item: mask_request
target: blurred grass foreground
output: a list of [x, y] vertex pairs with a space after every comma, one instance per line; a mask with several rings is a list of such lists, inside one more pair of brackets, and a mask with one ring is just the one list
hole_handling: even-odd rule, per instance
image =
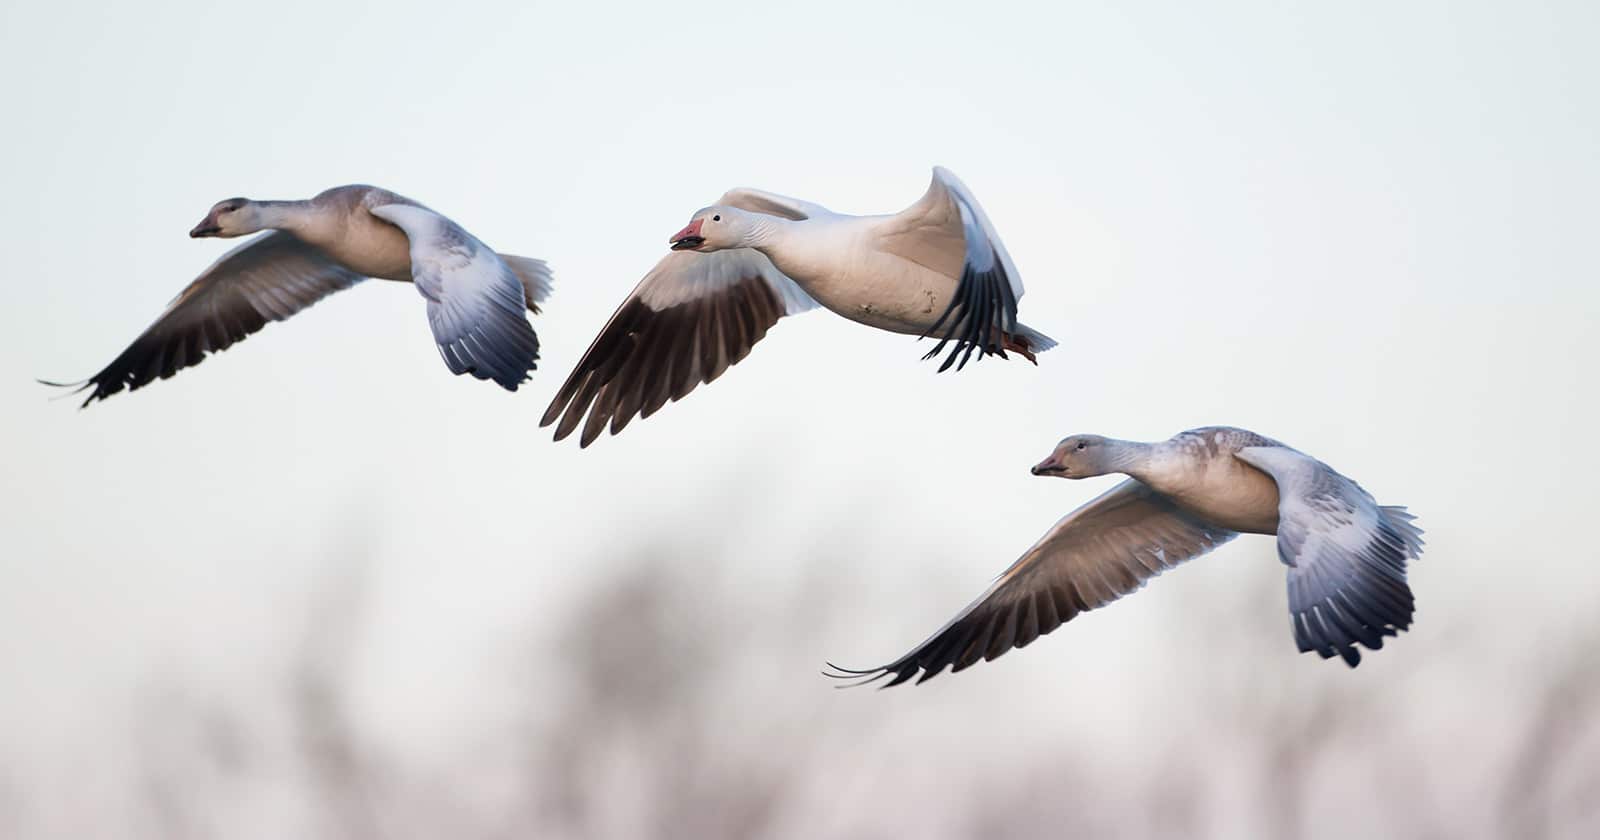
[[[364, 561], [344, 563], [308, 598], [292, 648], [250, 691], [224, 690], [174, 674], [152, 676], [144, 701], [129, 719], [126, 745], [103, 744], [105, 754], [132, 756], [96, 769], [96, 784], [30, 779], [25, 766], [5, 766], [0, 828], [7, 837], [644, 838], [1139, 837], [1600, 837], [1600, 664], [1585, 656], [1498, 677], [1492, 697], [1459, 681], [1481, 667], [1468, 639], [1447, 637], [1417, 672], [1378, 680], [1290, 654], [1274, 574], [1250, 591], [1209, 590], [1164, 630], [1193, 648], [1141, 682], [1100, 688], [1118, 695], [1131, 723], [1117, 732], [1075, 708], [1074, 675], [1060, 681], [1062, 637], [1081, 629], [1077, 621], [1028, 651], [914, 688], [838, 691], [814, 671], [820, 656], [860, 656], [855, 632], [884, 600], [813, 575], [773, 596], [751, 598], [700, 547], [651, 542], [614, 564], [542, 630], [511, 634], [480, 685], [462, 686], [465, 721], [419, 746], [400, 743], [362, 713], [394, 699], [362, 695], [363, 655], [385, 644], [366, 609], [377, 580]], [[1481, 726], [1428, 726], [1464, 708], [1482, 715]], [[1283, 673], [1310, 675], [1301, 683], [1280, 682]]]

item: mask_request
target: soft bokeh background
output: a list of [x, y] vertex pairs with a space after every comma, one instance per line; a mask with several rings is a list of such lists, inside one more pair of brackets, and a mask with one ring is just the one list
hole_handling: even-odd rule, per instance
[[[323, 837], [1596, 836], [1600, 834], [1600, 563], [1593, 543], [1600, 196], [1600, 7], [1587, 3], [700, 3], [4, 4], [0, 11], [6, 347], [0, 362], [0, 835], [11, 837]], [[1294, 652], [1272, 541], [1245, 538], [1016, 654], [913, 689], [838, 691], [816, 672], [824, 659], [865, 666], [899, 655], [961, 606], [1062, 514], [1111, 483], [1033, 480], [1025, 469], [1072, 431], [1152, 440], [1210, 422], [1248, 426], [1307, 450], [1420, 516], [1430, 544], [1415, 572], [1417, 626], [1355, 670]], [[726, 378], [583, 452], [535, 426], [547, 400], [600, 325], [689, 214], [733, 184], [763, 187], [856, 213], [895, 210], [917, 198], [934, 163], [950, 166], [978, 193], [1025, 277], [1024, 319], [1062, 340], [1037, 366], [990, 361], [941, 377], [915, 342], [816, 313], [784, 323]], [[538, 328], [545, 357], [532, 383], [515, 396], [443, 370], [412, 289], [376, 282], [343, 294], [175, 378], [80, 412], [31, 381], [87, 375], [116, 354], [224, 244], [183, 235], [215, 199], [296, 197], [355, 180], [385, 185], [450, 214], [497, 249], [550, 259], [559, 286]]]

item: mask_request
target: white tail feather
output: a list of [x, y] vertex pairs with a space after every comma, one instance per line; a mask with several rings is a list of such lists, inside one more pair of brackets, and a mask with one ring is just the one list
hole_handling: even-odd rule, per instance
[[542, 302], [548, 298], [553, 288], [553, 274], [544, 260], [505, 254], [501, 253], [500, 257], [521, 281], [524, 287], [528, 308], [533, 309], [533, 304]]

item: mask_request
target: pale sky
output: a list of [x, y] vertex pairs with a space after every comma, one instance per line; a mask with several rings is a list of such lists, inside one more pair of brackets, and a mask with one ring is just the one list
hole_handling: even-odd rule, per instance
[[[1026, 469], [1071, 432], [1154, 440], [1200, 424], [1242, 425], [1304, 449], [1419, 517], [1429, 544], [1413, 574], [1418, 624], [1355, 671], [1295, 654], [1285, 616], [1254, 666], [1260, 680], [1381, 681], [1429, 667], [1428, 654], [1460, 641], [1498, 669], [1545, 661], [1593, 611], [1600, 559], [1583, 527], [1593, 518], [1600, 260], [1594, 247], [1600, 179], [1599, 10], [1586, 3], [1105, 4], [700, 3], [686, 4], [6, 4], [0, 10], [4, 242], [10, 258], [0, 396], [7, 451], [0, 489], [0, 746], [32, 792], [92, 758], [147, 682], [167, 673], [242, 693], [343, 545], [365, 544], [375, 590], [359, 682], [373, 730], [419, 754], [456, 736], [505, 635], [549, 622], [632, 541], [669, 534], [729, 557], [706, 600], [777, 598], [808, 568], [860, 592], [853, 630], [768, 666], [799, 709], [939, 706], [970, 720], [1014, 716], [1013, 746], [1028, 730], [1140, 719], [1132, 687], [1162, 685], [1170, 662], [1204, 646], [1203, 630], [1167, 619], [1182, 599], [1282, 576], [1268, 538], [1244, 539], [1025, 650], [915, 691], [838, 695], [815, 672], [823, 659], [869, 665], [901, 654], [977, 593], [1058, 517], [1111, 484], [1033, 479]], [[1022, 320], [1061, 341], [1036, 367], [992, 360], [938, 376], [918, 343], [818, 312], [784, 321], [724, 378], [584, 451], [536, 427], [547, 402], [601, 325], [692, 212], [732, 186], [754, 186], [859, 213], [895, 211], [919, 197], [935, 164], [955, 170], [981, 200], [1023, 276]], [[382, 185], [443, 211], [498, 250], [550, 260], [556, 291], [534, 325], [543, 343], [539, 371], [516, 395], [444, 370], [414, 289], [375, 281], [326, 301], [175, 377], [80, 411], [32, 381], [86, 377], [118, 353], [226, 244], [184, 235], [216, 199], [297, 198], [352, 181]], [[1439, 693], [1493, 694], [1488, 670], [1441, 676]], [[933, 749], [979, 749], [913, 729]], [[819, 521], [842, 526], [819, 554]]]

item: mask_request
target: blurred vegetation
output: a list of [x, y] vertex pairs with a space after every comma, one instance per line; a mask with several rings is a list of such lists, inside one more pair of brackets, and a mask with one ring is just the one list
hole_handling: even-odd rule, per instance
[[[927, 702], [950, 728], [966, 725], [959, 712], [926, 688], [900, 688], [895, 693], [790, 697], [771, 669], [789, 667], [872, 609], [846, 601], [820, 571], [774, 598], [741, 599], [722, 584], [700, 548], [652, 544], [599, 578], [549, 632], [516, 642], [518, 667], [504, 680], [527, 704], [488, 744], [468, 744], [435, 765], [399, 753], [360, 719], [353, 696], [373, 583], [365, 560], [343, 564], [313, 599], [275, 693], [253, 705], [218, 703], [170, 678], [155, 680], [135, 718], [132, 819], [107, 813], [103, 836], [182, 838], [298, 836], [332, 838], [775, 838], [1240, 836], [1341, 837], [1369, 826], [1395, 837], [1600, 837], [1600, 674], [1591, 640], [1532, 683], [1506, 687], [1526, 696], [1528, 712], [1477, 802], [1454, 802], [1437, 782], [1459, 771], [1448, 755], [1420, 756], [1369, 689], [1339, 668], [1284, 672], [1270, 665], [1287, 654], [1276, 575], [1253, 575], [1244, 591], [1221, 589], [1172, 621], [1210, 645], [1174, 668], [1185, 692], [1168, 702], [1198, 710], [1196, 732], [1168, 746], [1158, 766], [1129, 766], [1071, 742], [1037, 741], [1007, 764], [946, 762], [932, 769], [955, 794], [926, 800], [898, 789], [895, 774], [862, 770], [871, 750], [892, 738], [893, 710]], [[37, 836], [48, 816], [21, 806], [0, 776], [0, 815], [11, 836]], [[1366, 776], [1380, 795], [1328, 806], [1318, 787], [1339, 774]], [[915, 758], [916, 744], [897, 743], [892, 753]], [[1277, 673], [1314, 673], [1305, 682], [1281, 681]], [[908, 777], [931, 769], [904, 767]]]

